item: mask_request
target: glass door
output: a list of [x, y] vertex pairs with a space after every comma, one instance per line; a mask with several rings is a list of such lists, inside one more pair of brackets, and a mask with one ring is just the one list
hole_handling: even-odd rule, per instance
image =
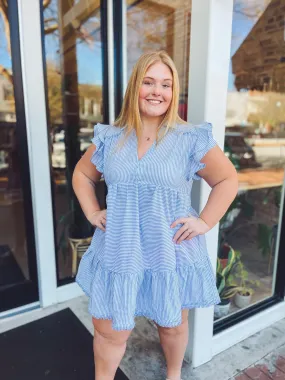
[[[52, 185], [57, 271], [58, 284], [62, 285], [74, 281], [75, 276], [80, 259], [90, 242], [94, 230], [85, 217], [73, 191], [71, 180], [75, 165], [90, 145], [94, 132], [94, 125], [98, 123], [108, 123], [108, 71], [106, 27], [107, 23], [107, 2], [94, 0], [86, 2], [75, 0], [52, 0], [43, 7], [43, 27], [44, 61], [46, 69], [47, 108], [49, 122], [47, 126], [50, 138], [51, 177]], [[101, 207], [105, 206], [106, 187], [103, 178], [96, 186], [96, 191]]]
[[152, 51], [164, 50], [170, 55], [174, 62], [178, 71], [180, 86], [179, 114], [182, 119], [187, 120], [188, 90], [188, 80], [190, 52], [190, 38], [191, 22], [192, 2], [187, 0], [168, 1], [162, 0], [156, 0], [152, 1], [144, 0], [139, 1], [129, 0], [125, 0], [126, 18], [126, 42], [124, 40], [126, 52], [126, 76], [128, 81], [131, 74], [134, 64], [142, 54]]
[[0, 5], [1, 10], [0, 25], [0, 147], [0, 312], [15, 308], [38, 300], [38, 287], [32, 209], [27, 142], [21, 71], [17, 7], [14, 1], [10, 1], [8, 10], [3, 1]]
[[284, 3], [277, 0], [255, 0], [248, 4], [239, 0], [234, 0], [231, 54], [231, 62], [229, 72], [225, 142], [224, 151], [237, 169], [239, 181], [239, 190], [236, 198], [220, 223], [220, 235], [217, 271], [217, 283], [223, 303], [215, 308], [216, 331], [265, 308], [271, 304], [284, 300], [284, 213], [285, 119], [285, 54], [284, 31], [285, 8]]
[[[187, 119], [188, 77], [190, 46], [191, 12], [191, 2], [184, 0], [174, 2], [164, 1], [135, 1], [117, 0], [112, 3], [114, 16], [112, 20], [107, 20], [109, 1], [105, 0], [84, 2], [76, 0], [52, 0], [43, 7], [43, 18], [44, 60], [46, 68], [46, 83], [48, 108], [52, 183], [58, 284], [62, 285], [74, 280], [80, 258], [88, 245], [94, 231], [83, 214], [71, 187], [71, 176], [76, 164], [91, 142], [94, 126], [97, 122], [108, 123], [110, 107], [114, 105], [109, 103], [109, 87], [115, 93], [114, 100], [116, 117], [122, 104], [124, 81], [128, 79], [135, 62], [142, 53], [152, 50], [165, 49], [173, 58], [178, 69], [181, 86], [179, 112], [182, 118]], [[105, 206], [106, 188], [103, 178], [96, 186], [96, 192], [100, 205]], [[109, 84], [108, 65], [114, 68], [114, 88]], [[108, 40], [113, 42], [114, 62], [110, 62]], [[113, 23], [113, 35], [110, 35], [112, 28], [107, 28], [108, 22]]]

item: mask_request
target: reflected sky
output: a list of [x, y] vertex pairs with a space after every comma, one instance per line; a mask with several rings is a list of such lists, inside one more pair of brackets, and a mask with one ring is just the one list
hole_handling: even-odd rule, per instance
[[[254, 0], [250, 2], [251, 5], [246, 8], [246, 1], [240, 0], [234, 2], [234, 8], [232, 30], [231, 53], [231, 58], [241, 45], [252, 29], [266, 8], [266, 1], [260, 0]], [[234, 83], [235, 78], [232, 72], [232, 64], [230, 61], [229, 78], [229, 84], [228, 91], [235, 91], [236, 89]], [[250, 18], [247, 14], [251, 14]]]
[[[76, 44], [78, 72], [78, 80], [80, 84], [85, 84], [102, 85], [102, 53], [99, 29], [97, 25], [101, 23], [99, 18], [93, 16], [88, 19], [83, 26], [86, 33], [91, 38], [87, 38], [87, 42], [78, 39]], [[54, 62], [59, 68], [59, 62], [60, 58], [59, 51], [59, 34], [57, 30], [53, 34], [45, 35], [45, 46], [47, 62]], [[51, 17], [58, 18], [57, 5], [57, 1], [53, 0], [51, 4], [44, 12], [44, 18], [46, 19]]]

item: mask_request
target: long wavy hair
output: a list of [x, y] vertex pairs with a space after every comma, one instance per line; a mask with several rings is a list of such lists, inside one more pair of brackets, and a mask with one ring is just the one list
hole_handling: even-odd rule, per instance
[[163, 136], [159, 136], [159, 131], [163, 125], [166, 127], [165, 134], [168, 132], [169, 128], [174, 128], [177, 123], [187, 123], [179, 117], [178, 112], [180, 87], [179, 86], [179, 79], [176, 67], [173, 61], [165, 51], [160, 51], [156, 52], [146, 53], [139, 58], [134, 67], [130, 78], [128, 84], [120, 114], [113, 124], [116, 126], [126, 128], [126, 139], [134, 129], [140, 138], [142, 131], [142, 123], [139, 108], [139, 91], [146, 73], [150, 66], [158, 62], [161, 62], [168, 66], [172, 74], [173, 79], [172, 98], [170, 105], [157, 131], [157, 136], [158, 142]]

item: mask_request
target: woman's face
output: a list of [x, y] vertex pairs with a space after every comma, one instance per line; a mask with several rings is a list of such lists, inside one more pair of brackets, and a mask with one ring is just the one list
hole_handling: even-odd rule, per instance
[[146, 73], [141, 86], [139, 93], [139, 107], [141, 116], [148, 117], [160, 117], [166, 113], [170, 105], [172, 98], [172, 91], [173, 77], [171, 71], [168, 66], [161, 62], [158, 62], [149, 67]]

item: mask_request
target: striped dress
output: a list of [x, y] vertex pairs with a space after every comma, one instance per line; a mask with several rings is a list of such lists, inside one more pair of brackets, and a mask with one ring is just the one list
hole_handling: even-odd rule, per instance
[[205, 167], [200, 161], [205, 154], [216, 145], [212, 132], [211, 124], [205, 123], [200, 125], [180, 124], [169, 130], [159, 143], [154, 143], [141, 159], [138, 158], [138, 142], [134, 129], [121, 149], [117, 149], [118, 142], [124, 137], [124, 128], [99, 124], [95, 125], [93, 142], [96, 148], [91, 160], [99, 172], [103, 173], [108, 189], [106, 219], [106, 233], [97, 227], [94, 233], [91, 244], [81, 260], [76, 278], [77, 282], [89, 297], [89, 313], [96, 318], [112, 320], [113, 330], [129, 330], [135, 327], [135, 316], [144, 316], [153, 320], [162, 327], [174, 327], [181, 324], [181, 309], [206, 307], [220, 302], [214, 274], [209, 259], [204, 235], [200, 235], [190, 240], [183, 241], [179, 244], [173, 242], [173, 237], [182, 224], [170, 229], [170, 225], [178, 218], [190, 215], [198, 216], [197, 212], [192, 208], [190, 195], [193, 181], [201, 179], [196, 172]]

